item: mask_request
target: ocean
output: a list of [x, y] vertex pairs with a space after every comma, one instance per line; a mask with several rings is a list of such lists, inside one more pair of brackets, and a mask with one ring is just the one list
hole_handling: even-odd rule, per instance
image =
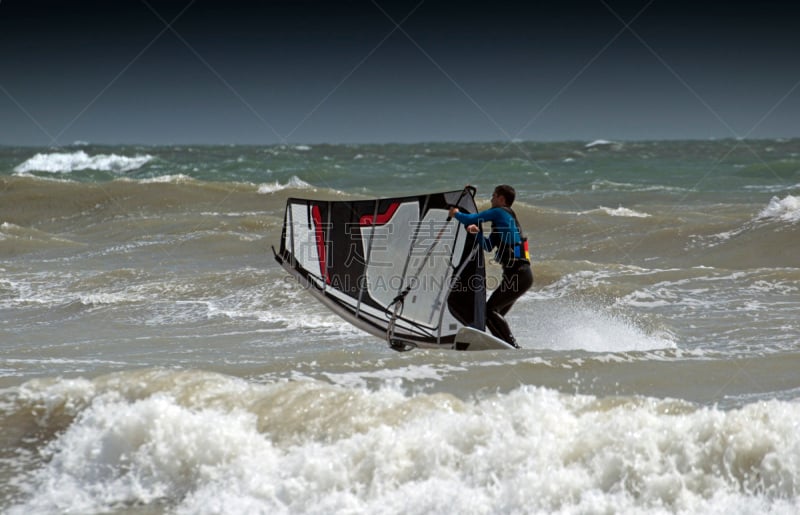
[[[60, 148], [0, 147], [0, 513], [223, 514], [427, 514], [798, 513], [800, 501], [800, 139], [775, 140], [428, 143], [396, 145], [156, 146], [76, 144]], [[479, 208], [488, 207], [492, 187], [502, 182], [518, 189], [514, 208], [531, 243], [535, 284], [507, 316], [523, 350], [472, 352], [414, 350], [397, 354], [383, 341], [350, 326], [312, 298], [275, 262], [271, 246], [278, 246], [287, 197], [357, 199], [452, 190], [475, 184]], [[500, 270], [489, 264], [489, 285]]]

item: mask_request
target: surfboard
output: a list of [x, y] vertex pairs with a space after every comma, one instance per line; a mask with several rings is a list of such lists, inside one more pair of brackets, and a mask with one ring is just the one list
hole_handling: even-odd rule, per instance
[[[469, 233], [462, 224], [448, 217], [449, 206], [455, 206], [467, 213], [477, 212], [474, 187], [461, 190], [411, 196], [362, 200], [323, 200], [292, 198], [287, 200], [279, 250], [273, 249], [276, 261], [303, 285], [308, 292], [335, 313], [362, 330], [385, 340], [392, 349], [400, 351], [421, 348], [471, 350], [513, 347], [497, 347], [497, 342], [479, 338], [485, 327], [486, 282], [484, 257], [476, 236]], [[461, 329], [473, 328], [476, 333], [464, 332], [461, 345], [456, 345]]]
[[480, 331], [471, 327], [462, 327], [456, 335], [453, 347], [456, 350], [482, 351], [485, 350], [501, 350], [516, 349], [512, 345], [484, 331]]
[[[423, 346], [428, 349], [434, 348], [441, 350], [472, 351], [501, 350], [507, 350], [516, 349], [515, 347], [489, 333], [470, 327], [461, 327], [456, 334], [453, 343], [434, 346]], [[395, 338], [389, 342], [392, 349], [400, 351], [410, 350], [410, 349], [418, 346], [412, 341], [405, 340], [401, 338]]]

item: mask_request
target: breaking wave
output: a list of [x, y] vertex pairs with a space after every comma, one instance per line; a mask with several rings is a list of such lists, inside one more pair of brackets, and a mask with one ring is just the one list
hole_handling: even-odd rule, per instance
[[153, 370], [112, 375], [92, 381], [81, 379], [25, 384], [7, 407], [53, 434], [40, 459], [14, 481], [21, 490], [7, 513], [104, 512], [123, 506], [161, 506], [178, 513], [666, 513], [796, 513], [800, 489], [797, 422], [800, 406], [792, 402], [757, 402], [735, 410], [701, 409], [682, 401], [642, 397], [606, 399], [523, 386], [512, 392], [462, 400], [446, 394], [409, 394], [394, 388], [343, 388], [309, 380], [256, 384], [218, 374]]
[[270, 183], [265, 183], [258, 186], [258, 193], [263, 194], [268, 194], [273, 193], [287, 189], [309, 189], [314, 187], [312, 185], [302, 180], [296, 176], [292, 176], [285, 184], [282, 184], [277, 181]]
[[784, 198], [773, 197], [766, 208], [765, 208], [758, 214], [757, 219], [761, 220], [768, 219], [773, 219], [785, 222], [794, 223], [800, 221], [800, 197], [789, 195]]
[[598, 209], [610, 216], [617, 217], [647, 218], [652, 215], [645, 213], [634, 210], [620, 206], [616, 208], [612, 208], [601, 206]]
[[122, 156], [115, 154], [105, 154], [89, 155], [84, 150], [67, 153], [58, 152], [50, 153], [38, 153], [14, 168], [16, 174], [25, 174], [33, 172], [66, 173], [83, 170], [93, 170], [123, 173], [138, 169], [155, 158], [150, 155], [137, 155], [132, 157]]

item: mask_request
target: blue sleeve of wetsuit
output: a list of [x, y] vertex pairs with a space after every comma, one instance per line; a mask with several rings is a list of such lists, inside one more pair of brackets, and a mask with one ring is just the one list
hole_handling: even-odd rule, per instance
[[[466, 226], [474, 224], [478, 225], [482, 222], [489, 221], [494, 221], [494, 213], [491, 209], [475, 214], [470, 214], [459, 212], [455, 213], [455, 219]], [[481, 231], [476, 235], [482, 247], [486, 251], [491, 251], [494, 245], [490, 239], [484, 237], [483, 233]]]

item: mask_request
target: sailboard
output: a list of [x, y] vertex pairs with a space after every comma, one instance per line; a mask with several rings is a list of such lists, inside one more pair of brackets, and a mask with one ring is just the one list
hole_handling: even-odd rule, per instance
[[417, 348], [466, 350], [509, 349], [514, 347], [485, 333], [486, 280], [484, 256], [476, 237], [465, 230], [462, 224], [448, 217], [449, 206], [457, 206], [462, 212], [475, 213], [474, 188], [469, 187], [462, 190], [392, 198], [338, 201], [291, 198], [287, 200], [279, 250], [273, 249], [276, 260], [314, 296], [332, 311], [362, 330], [387, 341], [392, 349], [402, 351]]

